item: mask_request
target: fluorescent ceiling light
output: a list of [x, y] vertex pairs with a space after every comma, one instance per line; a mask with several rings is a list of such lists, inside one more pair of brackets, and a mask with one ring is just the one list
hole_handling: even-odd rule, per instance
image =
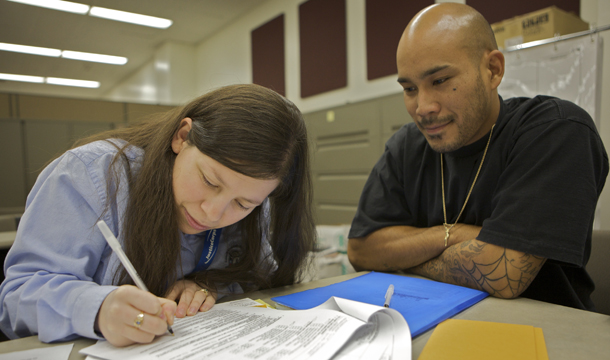
[[57, 10], [86, 15], [90, 7], [86, 5], [67, 1], [57, 0], [7, 0], [9, 1], [42, 7]]
[[20, 45], [16, 44], [2, 43], [0, 41], [0, 50], [45, 56], [56, 57], [61, 57], [69, 59], [86, 61], [110, 64], [119, 65], [123, 65], [127, 63], [128, 59], [124, 57], [73, 51], [39, 47]]
[[22, 75], [10, 74], [0, 73], [0, 80], [18, 81], [23, 82], [37, 83], [41, 83], [45, 82], [43, 77]]
[[127, 63], [128, 59], [125, 57], [106, 55], [90, 53], [64, 50], [60, 53], [63, 58], [86, 61], [111, 64], [119, 65], [123, 65]]
[[61, 50], [49, 48], [38, 47], [13, 44], [5, 43], [0, 43], [0, 50], [15, 52], [31, 54], [44, 56], [57, 57], [61, 56]]
[[173, 22], [172, 20], [151, 16], [128, 12], [93, 6], [61, 0], [7, 0], [9, 1], [31, 5], [85, 15], [89, 15], [102, 18], [130, 23], [163, 29], [170, 27]]
[[47, 77], [45, 83], [49, 84], [80, 87], [93, 88], [98, 88], [100, 85], [100, 83], [96, 81], [79, 80], [71, 79], [59, 78], [51, 77]]
[[89, 15], [102, 18], [136, 24], [158, 28], [165, 29], [172, 25], [172, 20], [139, 14], [93, 6], [90, 11]]
[[95, 88], [99, 88], [100, 83], [96, 81], [92, 81], [71, 79], [48, 77], [35, 76], [12, 74], [0, 73], [0, 80], [17, 81], [21, 82], [40, 83], [44, 83], [56, 85], [73, 86], [78, 87]]

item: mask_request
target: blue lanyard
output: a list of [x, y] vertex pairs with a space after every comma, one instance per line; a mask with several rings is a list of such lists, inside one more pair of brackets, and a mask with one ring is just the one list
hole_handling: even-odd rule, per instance
[[211, 263], [215, 256], [217, 251], [221, 233], [222, 233], [222, 229], [215, 229], [207, 231], [203, 250], [199, 260], [196, 266], [194, 271], [197, 272], [203, 271], [207, 269]]

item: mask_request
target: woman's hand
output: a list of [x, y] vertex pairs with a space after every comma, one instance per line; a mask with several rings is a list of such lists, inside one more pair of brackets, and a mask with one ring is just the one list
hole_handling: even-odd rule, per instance
[[136, 343], [149, 343], [158, 335], [162, 335], [167, 332], [167, 326], [173, 324], [174, 315], [176, 310], [175, 302], [159, 297], [130, 285], [123, 285], [109, 294], [104, 301], [101, 306], [96, 319], [96, 329], [100, 331], [107, 341], [116, 346], [124, 346]]
[[212, 308], [216, 300], [217, 294], [202, 288], [194, 282], [189, 280], [180, 280], [175, 283], [167, 297], [167, 299], [175, 301], [179, 299], [179, 302], [175, 314], [176, 317], [181, 318], [194, 315], [199, 311], [204, 312]]

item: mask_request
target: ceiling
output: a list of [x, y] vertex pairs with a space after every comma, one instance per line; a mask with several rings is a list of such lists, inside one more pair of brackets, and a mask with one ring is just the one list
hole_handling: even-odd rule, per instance
[[70, 0], [79, 3], [171, 19], [174, 24], [164, 30], [60, 11], [0, 0], [0, 42], [128, 57], [128, 63], [123, 66], [0, 51], [0, 73], [53, 77], [99, 81], [102, 85], [97, 89], [92, 89], [46, 84], [35, 84], [0, 80], [0, 93], [20, 93], [72, 97], [101, 98], [117, 84], [153, 58], [155, 50], [166, 41], [196, 44], [267, 0]]

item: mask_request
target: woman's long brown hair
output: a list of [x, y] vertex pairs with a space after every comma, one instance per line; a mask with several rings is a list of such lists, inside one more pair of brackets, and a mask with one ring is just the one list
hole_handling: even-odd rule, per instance
[[[185, 275], [176, 271], [176, 264], [180, 262], [180, 236], [172, 184], [172, 172], [176, 155], [171, 148], [172, 138], [179, 128], [180, 121], [187, 117], [194, 121], [187, 140], [203, 153], [236, 172], [258, 179], [280, 179], [280, 186], [269, 195], [271, 226], [264, 219], [263, 209], [258, 207], [237, 224], [243, 240], [240, 261], [224, 269], [210, 270], [185, 276], [203, 286], [214, 289], [236, 281], [245, 289], [266, 288], [290, 284], [300, 280], [308, 252], [314, 247], [315, 231], [311, 209], [312, 193], [309, 169], [309, 156], [306, 128], [301, 114], [294, 104], [273, 91], [258, 85], [232, 85], [207, 93], [181, 108], [135, 126], [108, 131], [79, 141], [75, 146], [112, 138], [125, 140], [127, 144], [119, 149], [112, 165], [107, 207], [116, 200], [116, 188], [121, 167], [125, 167], [130, 194], [122, 229], [125, 251], [150, 291], [159, 296], [165, 295], [173, 283]], [[144, 149], [144, 158], [138, 171], [131, 170], [123, 150], [131, 145]], [[262, 259], [261, 242], [264, 233], [269, 235], [273, 259]], [[114, 281], [119, 284], [132, 283], [124, 268], [119, 268]], [[274, 260], [277, 267], [273, 270], [269, 260]]]

